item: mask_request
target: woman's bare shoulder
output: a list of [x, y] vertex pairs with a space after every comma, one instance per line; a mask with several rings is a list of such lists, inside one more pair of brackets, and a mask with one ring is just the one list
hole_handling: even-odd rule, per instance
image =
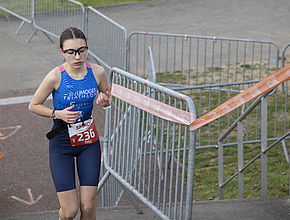
[[103, 80], [106, 79], [107, 75], [106, 70], [101, 66], [97, 64], [90, 64], [94, 75], [96, 80], [99, 85], [100, 85]]
[[61, 74], [61, 72], [59, 68], [57, 67], [56, 67], [50, 71], [46, 76], [46, 78], [47, 78], [52, 82], [58, 82], [60, 78]]
[[61, 72], [59, 68], [57, 67], [56, 67], [50, 71], [46, 76], [43, 81], [43, 83], [51, 85], [48, 87], [54, 87], [52, 88], [57, 89], [61, 80]]
[[91, 65], [93, 72], [95, 76], [102, 76], [103, 74], [107, 74], [106, 73], [105, 69], [101, 66], [97, 64], [93, 63], [89, 64]]

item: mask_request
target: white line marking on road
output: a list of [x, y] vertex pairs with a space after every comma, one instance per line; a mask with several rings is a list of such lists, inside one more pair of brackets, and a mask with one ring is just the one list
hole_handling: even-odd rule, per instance
[[[0, 99], [0, 106], [3, 105], [19, 104], [24, 103], [29, 103], [31, 100], [32, 99], [32, 95], [30, 96], [21, 96], [17, 97], [5, 98]], [[52, 99], [52, 96], [50, 95], [47, 100]]]

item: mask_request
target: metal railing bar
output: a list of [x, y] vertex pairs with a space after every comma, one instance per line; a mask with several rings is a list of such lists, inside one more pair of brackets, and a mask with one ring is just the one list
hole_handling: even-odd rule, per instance
[[100, 191], [104, 185], [106, 181], [107, 181], [111, 174], [109, 171], [106, 171], [106, 172], [103, 176], [99, 182], [97, 189], [97, 193], [100, 192]]
[[102, 65], [109, 70], [111, 70], [112, 67], [107, 64], [107, 63], [97, 56], [92, 52], [89, 50], [88, 51], [89, 56], [90, 55], [98, 62]]
[[26, 18], [8, 9], [1, 6], [0, 7], [1, 10], [10, 14], [30, 24], [33, 22], [33, 21]]
[[278, 139], [273, 143], [269, 146], [263, 151], [257, 155], [244, 166], [238, 171], [229, 178], [224, 183], [219, 186], [219, 187], [223, 187], [224, 186], [240, 173], [242, 172], [254, 162], [263, 154], [270, 150], [270, 149], [283, 140], [290, 135], [290, 132], [289, 132], [285, 134], [280, 138]]
[[[198, 150], [209, 149], [214, 148], [218, 148], [217, 145], [207, 145], [203, 146], [196, 146], [195, 149]], [[243, 144], [254, 144], [259, 143], [262, 141], [257, 139], [258, 140], [244, 141]], [[225, 147], [229, 147], [236, 146], [237, 144], [237, 142], [232, 142], [230, 143], [226, 143], [222, 145]], [[267, 141], [274, 141], [278, 140], [278, 138], [268, 138]], [[290, 137], [286, 137], [285, 140], [286, 140], [290, 139]], [[177, 148], [176, 150], [175, 148], [173, 152], [177, 152]], [[189, 150], [191, 147], [195, 147], [193, 146], [190, 147], [186, 149]], [[172, 152], [172, 150], [168, 150], [171, 152]], [[156, 142], [153, 143], [156, 145]], [[145, 153], [148, 154], [148, 153], [149, 152]]]
[[124, 180], [123, 179], [119, 174], [114, 171], [111, 167], [105, 164], [106, 167], [109, 171], [114, 177], [115, 178], [124, 186], [132, 193], [138, 197], [139, 199], [153, 211], [163, 219], [166, 220], [168, 220], [168, 217], [158, 209], [146, 198], [137, 190]]
[[116, 22], [105, 15], [101, 13], [97, 10], [94, 8], [90, 6], [88, 6], [88, 9], [93, 11], [93, 12], [97, 14], [101, 17], [113, 24], [123, 31], [127, 34], [127, 30], [122, 26]]
[[217, 139], [216, 144], [217, 146], [219, 142], [222, 142], [225, 137], [229, 134], [230, 134], [233, 129], [236, 128], [237, 124], [245, 118], [246, 118], [249, 113], [261, 102], [262, 98], [266, 97], [267, 96], [272, 92], [270, 91], [267, 92], [259, 97], [246, 109], [244, 113], [240, 115], [233, 124]]
[[287, 148], [286, 147], [285, 140], [288, 138], [285, 138], [282, 142], [283, 149], [285, 156], [287, 162], [290, 163], [289, 159], [289, 155], [287, 154], [289, 154]]
[[265, 43], [272, 44], [277, 48], [279, 48], [278, 44], [272, 41], [261, 40], [257, 40], [242, 38], [229, 38], [225, 37], [207, 36], [194, 35], [180, 34], [174, 34], [158, 32], [149, 32], [135, 31], [129, 34], [129, 39], [130, 39], [132, 35], [138, 34], [145, 35], [153, 35], [164, 36], [175, 37], [179, 37], [187, 39], [192, 38], [200, 39], [204, 39], [216, 41], [220, 40], [237, 41], [249, 42], [260, 43]]
[[191, 100], [188, 96], [182, 95], [181, 94], [170, 89], [165, 87], [162, 87], [157, 84], [153, 83], [138, 76], [134, 75], [131, 74], [125, 71], [115, 67], [113, 67], [113, 72], [114, 70], [120, 73], [126, 77], [129, 77], [134, 80], [141, 83], [146, 84], [147, 84], [147, 86], [157, 90], [159, 91], [163, 90], [161, 91], [180, 100], [181, 99], [187, 102], [189, 106], [193, 109], [195, 109]]

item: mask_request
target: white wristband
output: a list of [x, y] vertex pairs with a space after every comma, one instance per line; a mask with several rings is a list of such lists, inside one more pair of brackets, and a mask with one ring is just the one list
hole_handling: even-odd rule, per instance
[[110, 108], [111, 106], [110, 104], [109, 106], [103, 107], [101, 107], [105, 110]]

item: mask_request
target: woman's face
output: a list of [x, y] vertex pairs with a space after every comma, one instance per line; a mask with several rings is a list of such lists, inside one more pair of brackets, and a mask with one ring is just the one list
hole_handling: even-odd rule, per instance
[[61, 51], [66, 60], [67, 64], [69, 64], [72, 68], [77, 69], [78, 69], [83, 66], [83, 65], [86, 61], [87, 49], [87, 45], [85, 40], [81, 38], [77, 38], [73, 39], [69, 39], [64, 41], [63, 44], [63, 49], [61, 49]]

